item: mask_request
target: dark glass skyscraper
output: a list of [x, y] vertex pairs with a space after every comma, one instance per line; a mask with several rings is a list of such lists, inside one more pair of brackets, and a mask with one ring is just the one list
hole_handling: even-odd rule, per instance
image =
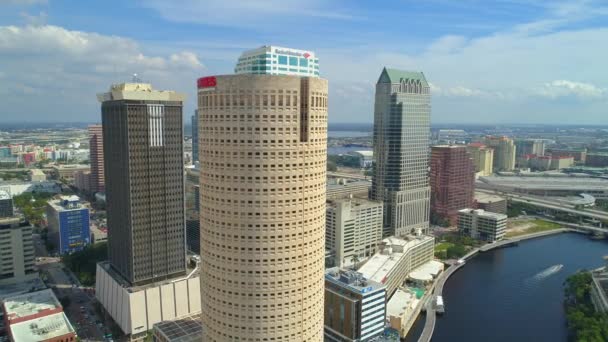
[[191, 119], [192, 133], [192, 160], [193, 164], [198, 161], [199, 161], [199, 147], [198, 126], [198, 110], [195, 110], [195, 114], [193, 115]]
[[182, 112], [184, 95], [169, 91], [156, 91], [149, 84], [128, 83], [111, 86], [110, 92], [98, 95], [102, 108], [102, 115], [108, 226], [108, 250], [111, 267], [132, 285], [140, 285], [186, 273], [184, 205], [183, 150], [183, 121]]
[[395, 235], [399, 236], [418, 231], [427, 232], [429, 225], [430, 191], [428, 176], [428, 162], [430, 127], [430, 89], [423, 73], [384, 68], [376, 85], [374, 124], [374, 144], [375, 168], [370, 198], [384, 202], [384, 236]]

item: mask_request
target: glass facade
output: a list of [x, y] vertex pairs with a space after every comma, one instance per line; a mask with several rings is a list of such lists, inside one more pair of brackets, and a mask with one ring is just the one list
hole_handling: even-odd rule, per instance
[[264, 47], [262, 48], [246, 52], [239, 58], [235, 70], [235, 74], [261, 74], [310, 76], [309, 77], [319, 76], [319, 72], [318, 59], [314, 57], [314, 54], [304, 51], [284, 48], [272, 47]]

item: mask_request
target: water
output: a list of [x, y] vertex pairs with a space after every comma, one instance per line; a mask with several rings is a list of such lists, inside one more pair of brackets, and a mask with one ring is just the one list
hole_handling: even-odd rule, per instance
[[[585, 236], [577, 234], [561, 234], [540, 239], [521, 242], [517, 247], [505, 248], [479, 254], [471, 260], [448, 280], [443, 290], [446, 312], [444, 316], [438, 318], [432, 340], [434, 342], [462, 341], [473, 342], [481, 341], [504, 342], [511, 341], [526, 342], [549, 341], [554, 342], [567, 341], [567, 330], [564, 310], [562, 305], [564, 293], [563, 284], [566, 278], [578, 270], [596, 268], [602, 266], [602, 256], [608, 255], [608, 242], [591, 240]], [[405, 341], [417, 341], [424, 324], [424, 317], [421, 315]]]

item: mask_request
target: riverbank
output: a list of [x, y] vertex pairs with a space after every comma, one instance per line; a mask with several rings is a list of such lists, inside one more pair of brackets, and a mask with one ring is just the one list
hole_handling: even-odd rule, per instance
[[[487, 341], [490, 335], [497, 341], [507, 341], [511, 340], [530, 341], [542, 340], [567, 341], [564, 309], [562, 305], [563, 291], [563, 282], [566, 276], [580, 269], [594, 267], [597, 255], [604, 255], [606, 250], [606, 242], [592, 240], [581, 234], [563, 234], [573, 232], [582, 233], [575, 229], [562, 228], [554, 231], [531, 234], [517, 238], [518, 248], [508, 248], [500, 244], [488, 244], [484, 253], [478, 250], [472, 251], [466, 256], [467, 261], [463, 266], [448, 273], [449, 267], [441, 276], [443, 281], [435, 286], [435, 295], [439, 294], [439, 288], [446, 304], [446, 316], [441, 318], [431, 317], [431, 312], [418, 318], [406, 339], [407, 342], [433, 340], [434, 342], [458, 340], [477, 341]], [[505, 328], [501, 323], [506, 320], [514, 322], [527, 329], [513, 331]], [[547, 332], [541, 328], [536, 329], [534, 323], [539, 315], [551, 318], [543, 321]], [[560, 266], [555, 273], [548, 273], [548, 269], [554, 269]], [[445, 288], [446, 280], [450, 278], [450, 286]], [[491, 307], [503, 307], [496, 311]], [[511, 239], [504, 244], [515, 242]], [[521, 340], [515, 337], [526, 337]]]

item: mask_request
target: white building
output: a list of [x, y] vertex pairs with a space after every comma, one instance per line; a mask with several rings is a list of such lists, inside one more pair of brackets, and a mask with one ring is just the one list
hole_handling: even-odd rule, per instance
[[259, 48], [243, 52], [239, 58], [235, 70], [235, 74], [260, 74], [283, 75], [290, 75], [314, 77], [319, 77], [319, 64], [314, 52], [274, 46], [263, 46]]
[[0, 218], [0, 249], [2, 257], [2, 261], [0, 264], [0, 279], [24, 279], [26, 275], [35, 273], [34, 266], [35, 255], [34, 254], [34, 247], [32, 239], [32, 233], [33, 227], [26, 221], [19, 217], [8, 217], [6, 218]]
[[190, 277], [171, 279], [146, 285], [131, 287], [122, 277], [112, 270], [108, 262], [97, 263], [96, 278], [96, 298], [125, 334], [134, 339], [140, 336], [144, 336], [147, 331], [153, 329], [154, 324], [164, 321], [173, 320], [201, 312], [201, 304], [200, 279], [198, 274], [193, 271]]
[[360, 167], [363, 168], [368, 168], [372, 166], [373, 162], [373, 151], [367, 151], [363, 150], [365, 151], [355, 151], [348, 153], [351, 155], [358, 158], [359, 159]]
[[505, 235], [507, 222], [507, 215], [491, 212], [487, 212], [482, 209], [467, 209], [459, 210], [458, 223], [458, 227], [461, 233], [476, 239], [492, 242], [502, 239]]
[[347, 199], [328, 201], [326, 208], [326, 250], [330, 250], [334, 256], [335, 260], [334, 265], [340, 267], [345, 267], [357, 262], [363, 261], [373, 255], [377, 250], [378, 245], [382, 238], [382, 216], [383, 204], [379, 202], [353, 198], [354, 199]]
[[390, 298], [397, 288], [403, 284], [407, 279], [411, 271], [434, 259], [434, 237], [428, 236], [406, 236], [402, 238], [389, 237], [382, 240], [381, 250], [371, 257], [358, 271], [366, 278], [378, 282], [387, 286], [387, 298]]

